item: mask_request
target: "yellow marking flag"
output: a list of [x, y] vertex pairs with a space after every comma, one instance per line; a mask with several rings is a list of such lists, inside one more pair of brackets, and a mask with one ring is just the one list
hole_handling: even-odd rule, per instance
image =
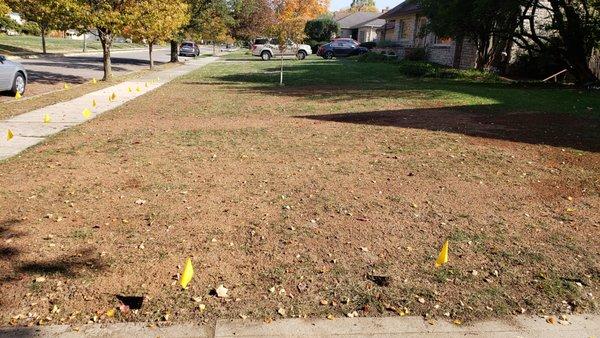
[[113, 92], [109, 99], [110, 101], [114, 101], [118, 98], [117, 97], [116, 93]]
[[46, 124], [51, 122], [51, 118], [49, 114], [45, 114], [43, 118], [43, 122]]
[[136, 86], [136, 91], [139, 92], [141, 92], [141, 88], [138, 86], [137, 88]]
[[9, 129], [8, 128], [7, 135], [7, 140], [11, 140], [14, 136], [13, 132]]
[[435, 263], [435, 267], [440, 267], [444, 264], [448, 262], [448, 256], [449, 244], [448, 240], [446, 240], [437, 259]]
[[91, 111], [87, 108], [85, 108], [82, 113], [83, 117], [87, 119], [91, 116]]
[[130, 87], [128, 87], [128, 92], [131, 93], [132, 92], [132, 88]]
[[91, 82], [92, 84], [96, 84], [97, 82], [96, 78], [93, 78]]
[[65, 82], [64, 87], [65, 90], [70, 89], [70, 86], [66, 83]]
[[15, 95], [15, 99], [18, 100], [22, 98], [22, 94], [21, 96], [20, 92], [17, 92]]
[[94, 107], [94, 109], [97, 105], [97, 103], [95, 99], [93, 99], [92, 103], [92, 107]]
[[180, 279], [180, 284], [182, 288], [186, 289], [194, 274], [194, 271], [191, 260], [190, 258], [187, 258], [184, 268], [183, 272]]

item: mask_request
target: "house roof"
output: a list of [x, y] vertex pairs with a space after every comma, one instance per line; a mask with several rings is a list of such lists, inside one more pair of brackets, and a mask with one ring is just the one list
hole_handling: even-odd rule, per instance
[[356, 12], [337, 20], [338, 23], [342, 29], [348, 29], [356, 26], [360, 24], [368, 22], [372, 20], [377, 19], [380, 13], [368, 12]]
[[385, 20], [383, 19], [376, 18], [374, 19], [368, 20], [368, 21], [357, 24], [351, 27], [350, 28], [354, 29], [364, 27], [380, 27], [385, 24]]
[[414, 0], [406, 0], [390, 10], [379, 16], [379, 19], [389, 19], [401, 15], [407, 14], [411, 14], [419, 12], [422, 10], [421, 6]]

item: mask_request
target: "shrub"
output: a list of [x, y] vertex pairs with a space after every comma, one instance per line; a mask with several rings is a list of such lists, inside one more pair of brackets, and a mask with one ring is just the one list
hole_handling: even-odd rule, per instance
[[411, 77], [436, 77], [437, 71], [437, 66], [430, 63], [425, 62], [405, 61], [400, 61], [398, 64], [400, 73], [406, 76]]
[[414, 48], [406, 50], [405, 55], [405, 59], [411, 61], [425, 61], [427, 58], [427, 52], [425, 48]]
[[33, 35], [37, 36], [41, 35], [41, 30], [38, 24], [34, 22], [27, 22], [22, 25], [21, 30], [22, 33], [28, 35]]
[[391, 60], [389, 59], [391, 58], [386, 55], [379, 53], [369, 51], [369, 52], [366, 53], [358, 56], [357, 59], [360, 62], [385, 62]]
[[372, 41], [370, 42], [364, 42], [360, 44], [360, 47], [362, 47], [366, 48], [370, 50], [376, 47], [377, 45], [377, 43]]

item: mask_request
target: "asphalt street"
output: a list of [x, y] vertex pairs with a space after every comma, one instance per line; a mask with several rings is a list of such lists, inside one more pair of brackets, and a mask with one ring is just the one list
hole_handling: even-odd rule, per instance
[[[29, 75], [29, 82], [32, 84], [53, 85], [59, 83], [84, 83], [94, 78], [101, 79], [103, 75], [102, 53], [91, 53], [66, 56], [43, 57], [32, 59], [23, 59], [18, 61], [24, 66]], [[132, 50], [130, 51], [119, 51], [113, 52], [111, 59], [112, 63], [112, 69], [115, 75], [121, 75], [149, 67], [149, 56], [147, 50]], [[155, 49], [153, 54], [156, 66], [170, 61], [170, 50], [166, 48]], [[201, 52], [207, 52], [212, 49], [211, 48], [201, 48]], [[179, 57], [184, 60], [189, 58], [184, 57]]]

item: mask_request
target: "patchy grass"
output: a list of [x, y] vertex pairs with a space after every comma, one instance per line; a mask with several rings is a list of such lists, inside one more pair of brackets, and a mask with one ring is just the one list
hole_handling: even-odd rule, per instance
[[[4, 324], [69, 323], [128, 321], [203, 321], [247, 315], [255, 319], [278, 318], [277, 309], [286, 308], [288, 316], [342, 316], [355, 310], [362, 316], [409, 314], [466, 320], [504, 316], [524, 311], [538, 314], [597, 312], [600, 277], [598, 228], [600, 224], [600, 153], [598, 120], [593, 109], [599, 105], [597, 93], [530, 88], [452, 80], [407, 79], [387, 64], [364, 64], [346, 60], [286, 61], [285, 87], [278, 86], [277, 61], [263, 62], [239, 54], [229, 56], [89, 122], [62, 133], [16, 157], [0, 163], [0, 211], [0, 269], [2, 293], [0, 319]], [[107, 317], [106, 310], [119, 306], [117, 295], [145, 296], [142, 309]], [[176, 279], [187, 256], [193, 259], [196, 274], [187, 290], [181, 290]], [[450, 240], [450, 262], [437, 270], [433, 265], [443, 241]], [[221, 283], [229, 289], [229, 298], [216, 298], [211, 291]], [[40, 275], [47, 278], [31, 293], [32, 280]], [[56, 304], [62, 312], [49, 313]]]

